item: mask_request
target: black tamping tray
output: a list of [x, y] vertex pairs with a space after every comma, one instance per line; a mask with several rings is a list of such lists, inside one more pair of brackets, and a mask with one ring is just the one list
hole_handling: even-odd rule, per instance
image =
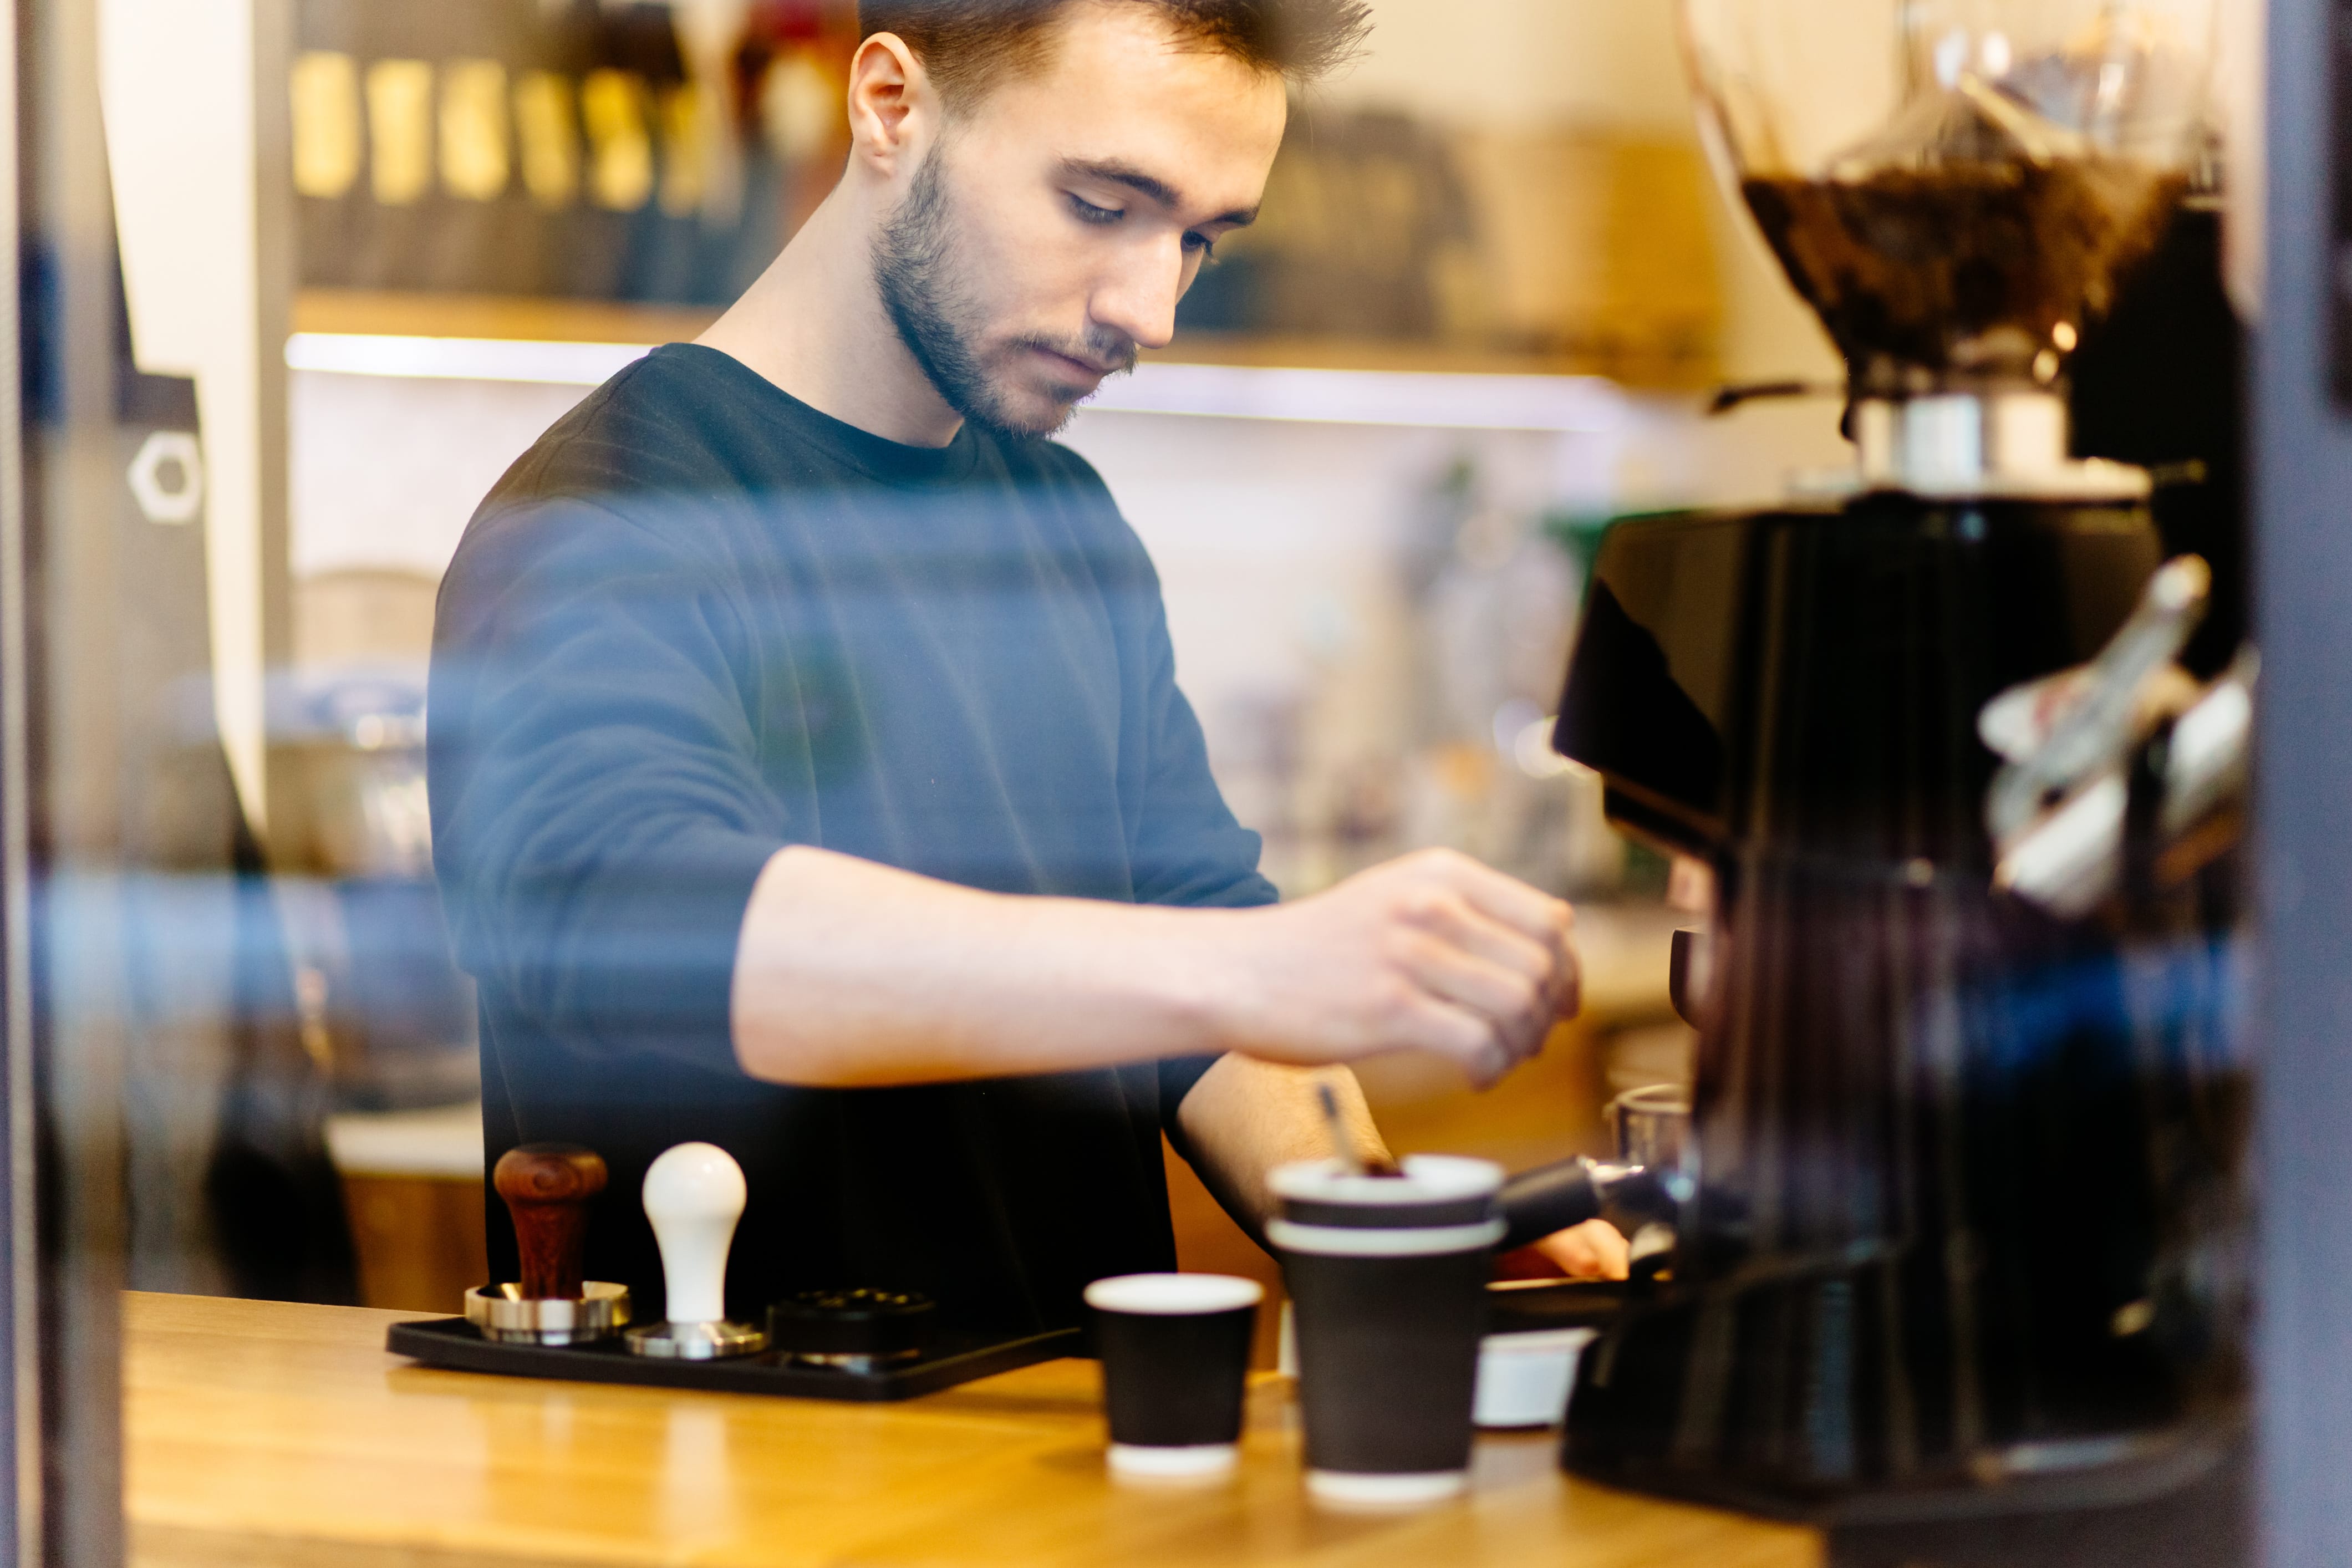
[[1083, 1331], [1074, 1328], [1014, 1339], [945, 1331], [915, 1357], [864, 1369], [799, 1363], [778, 1352], [710, 1361], [669, 1360], [631, 1354], [619, 1339], [562, 1347], [488, 1341], [463, 1318], [394, 1323], [387, 1332], [386, 1350], [437, 1368], [506, 1375], [856, 1402], [885, 1402], [912, 1398], [1045, 1361], [1085, 1353]]

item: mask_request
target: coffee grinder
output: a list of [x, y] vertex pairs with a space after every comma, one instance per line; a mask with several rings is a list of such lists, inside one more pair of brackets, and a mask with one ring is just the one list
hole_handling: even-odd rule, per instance
[[1554, 743], [1601, 775], [1619, 826], [1713, 869], [1716, 899], [1686, 987], [1699, 1037], [1691, 1139], [1666, 1179], [1676, 1210], [1670, 1267], [1584, 1355], [1563, 1453], [1570, 1468], [1619, 1484], [1832, 1523], [2105, 1503], [2161, 1491], [2201, 1473], [2235, 1440], [2242, 1401], [2245, 1086], [2235, 1007], [2231, 804], [2242, 773], [2252, 659], [2201, 690], [2170, 664], [2203, 604], [2201, 563], [2164, 563], [2142, 470], [2069, 458], [2065, 358], [2177, 205], [2200, 142], [2212, 5], [2191, 0], [1684, 0], [1685, 38], [1708, 142], [1772, 249], [1845, 355], [1855, 465], [1763, 511], [1645, 518], [1618, 524], [1598, 553]]

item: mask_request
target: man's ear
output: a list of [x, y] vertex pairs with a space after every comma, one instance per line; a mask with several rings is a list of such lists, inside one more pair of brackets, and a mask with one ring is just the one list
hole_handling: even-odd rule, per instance
[[848, 90], [848, 108], [854, 161], [864, 161], [877, 174], [889, 177], [913, 166], [937, 134], [941, 110], [939, 95], [923, 65], [898, 36], [885, 32], [866, 37], [853, 58]]

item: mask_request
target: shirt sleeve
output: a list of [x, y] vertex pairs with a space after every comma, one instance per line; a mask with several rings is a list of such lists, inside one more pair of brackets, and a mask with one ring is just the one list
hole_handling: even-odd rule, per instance
[[1146, 760], [1140, 805], [1133, 831], [1134, 894], [1138, 902], [1197, 907], [1248, 908], [1277, 901], [1280, 894], [1259, 869], [1263, 838], [1234, 819], [1211, 771], [1203, 734], [1193, 710], [1176, 682], [1174, 654], [1155, 584], [1143, 638]]
[[428, 737], [436, 868], [460, 963], [509, 1005], [591, 1055], [654, 1052], [733, 1070], [729, 1005], [737, 938], [754, 880], [789, 836], [775, 797], [761, 785], [740, 655], [746, 637], [724, 591], [725, 572], [669, 543], [661, 533], [592, 502], [542, 501], [476, 525], [446, 577], [437, 616]]
[[1189, 1160], [1190, 1155], [1176, 1121], [1176, 1113], [1184, 1100], [1211, 1067], [1222, 1058], [1217, 1053], [1160, 1059], [1159, 1064], [1163, 1124], [1171, 1139]]
[[[1157, 579], [1146, 563], [1150, 586], [1141, 639], [1145, 763], [1133, 843], [1136, 896], [1138, 902], [1197, 907], [1244, 908], [1275, 903], [1279, 892], [1259, 869], [1262, 836], [1239, 825], [1212, 773], [1202, 725], [1176, 680], [1175, 656]], [[1193, 1154], [1177, 1117], [1183, 1101], [1218, 1057], [1206, 1055], [1163, 1059], [1160, 1066], [1162, 1129], [1179, 1153], [1192, 1163]]]

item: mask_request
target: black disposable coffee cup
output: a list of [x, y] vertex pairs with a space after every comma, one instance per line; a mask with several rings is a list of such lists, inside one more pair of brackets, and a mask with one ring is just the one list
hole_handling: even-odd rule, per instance
[[1488, 1161], [1418, 1155], [1405, 1160], [1402, 1178], [1347, 1174], [1332, 1161], [1285, 1165], [1271, 1179], [1282, 1213], [1267, 1226], [1293, 1297], [1309, 1490], [1325, 1501], [1395, 1506], [1434, 1500], [1465, 1489], [1474, 1432], [1472, 1415], [1492, 1249], [1506, 1227], [1495, 1210], [1504, 1172]]
[[1262, 1287], [1251, 1279], [1221, 1275], [1165, 1273], [1122, 1276], [1096, 1281], [1086, 1289], [1103, 1368], [1111, 1468], [1122, 1475], [1153, 1479], [1221, 1475], [1236, 1464], [1249, 1356]]

